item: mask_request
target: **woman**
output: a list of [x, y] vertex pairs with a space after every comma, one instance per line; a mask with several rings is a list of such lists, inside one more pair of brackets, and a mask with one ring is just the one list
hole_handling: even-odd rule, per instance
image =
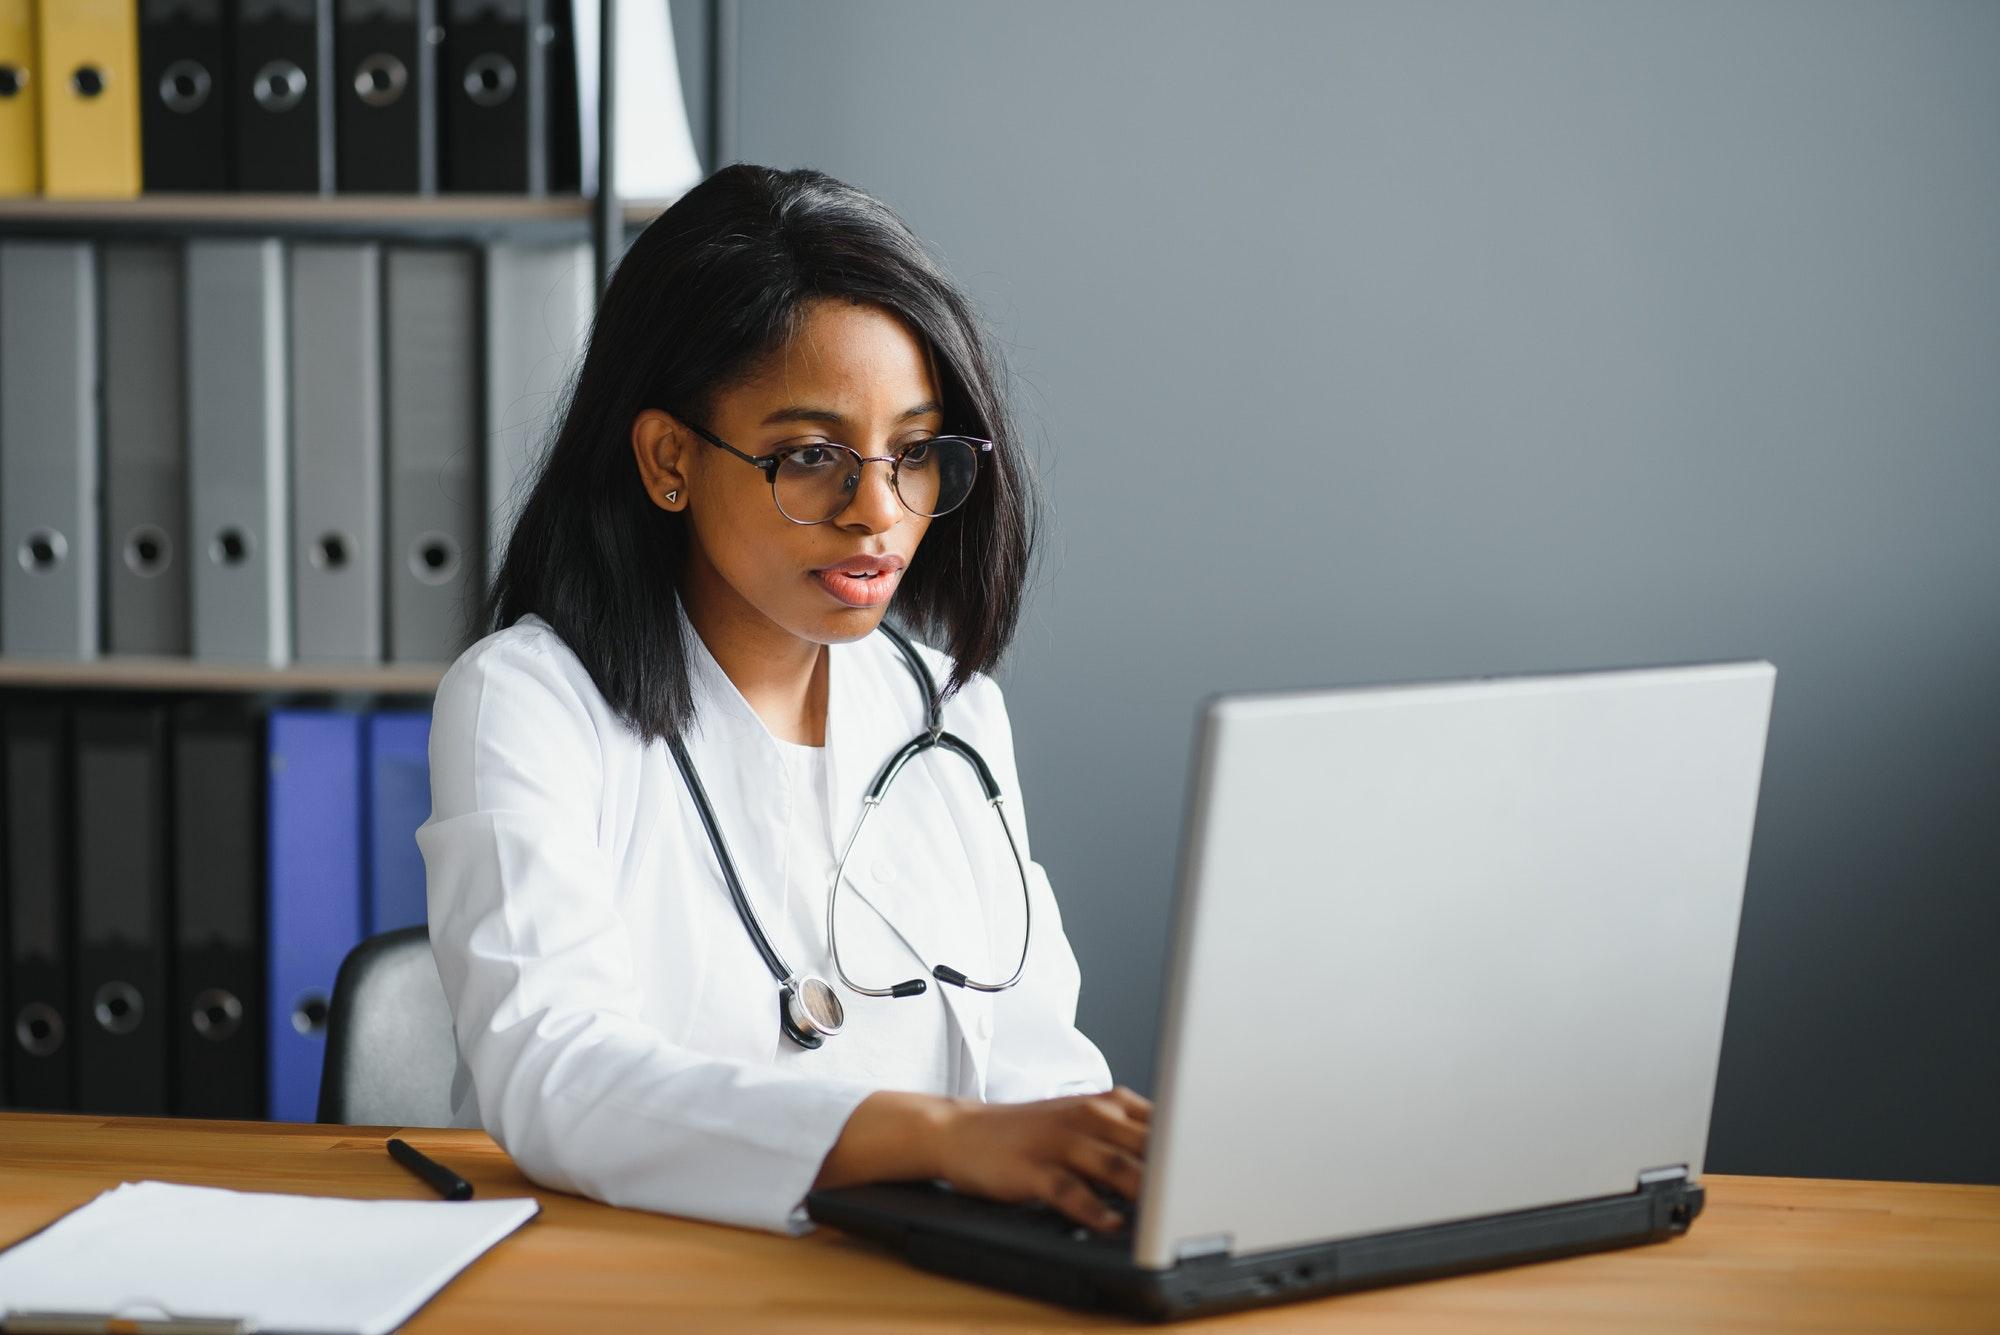
[[[533, 1180], [612, 1202], [793, 1233], [810, 1227], [801, 1204], [810, 1187], [929, 1177], [1006, 1201], [1042, 1200], [1088, 1227], [1120, 1222], [1104, 1195], [1136, 1197], [1151, 1105], [1111, 1081], [1102, 1054], [1073, 1025], [1079, 975], [1044, 871], [1029, 858], [1007, 711], [989, 669], [1012, 638], [1033, 533], [1032, 495], [1001, 396], [999, 369], [964, 296], [891, 209], [822, 173], [735, 165], [714, 173], [651, 224], [621, 261], [598, 312], [560, 429], [526, 500], [483, 616], [489, 633], [454, 662], [437, 689], [431, 744], [433, 812], [417, 835], [427, 866], [430, 936], [458, 1035], [453, 1121], [489, 1130]], [[937, 748], [908, 760], [877, 807], [862, 801], [875, 772], [913, 737], [932, 734], [926, 706], [941, 708], [938, 729], [981, 753], [1004, 800], [991, 805], [973, 767]], [[949, 650], [907, 640], [913, 663], [880, 625], [892, 600], [903, 625]], [[831, 915], [827, 890], [863, 810]]]

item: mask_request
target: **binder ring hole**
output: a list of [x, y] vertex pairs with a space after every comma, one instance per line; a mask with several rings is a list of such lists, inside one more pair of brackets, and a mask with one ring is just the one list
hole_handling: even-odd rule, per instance
[[28, 71], [22, 67], [12, 64], [0, 64], [0, 98], [12, 98], [20, 94], [28, 83]]
[[352, 544], [347, 535], [339, 532], [328, 532], [320, 536], [310, 549], [310, 558], [317, 569], [337, 571], [346, 568], [350, 561]]
[[376, 53], [363, 59], [356, 68], [353, 85], [358, 98], [367, 106], [377, 108], [390, 106], [399, 100], [407, 84], [408, 78], [406, 65], [390, 53]]
[[93, 1015], [103, 1029], [114, 1035], [128, 1034], [137, 1029], [144, 1017], [143, 997], [130, 983], [114, 980], [101, 985], [93, 998]]
[[272, 60], [258, 70], [252, 85], [255, 99], [260, 106], [269, 111], [280, 113], [291, 110], [303, 100], [307, 86], [307, 79], [303, 70], [293, 62], [285, 60]]
[[292, 1009], [291, 1022], [296, 1032], [307, 1037], [318, 1037], [324, 1034], [328, 1013], [328, 1002], [324, 994], [316, 992], [304, 994]]
[[174, 113], [187, 114], [196, 111], [207, 102], [212, 86], [211, 77], [207, 69], [198, 62], [190, 59], [182, 59], [169, 64], [161, 74], [158, 90], [162, 104]]
[[442, 533], [431, 532], [419, 536], [411, 552], [410, 567], [416, 578], [428, 584], [441, 585], [448, 583], [457, 573], [461, 564], [459, 546], [453, 539]]
[[31, 573], [46, 573], [56, 570], [64, 563], [67, 552], [67, 541], [60, 532], [48, 529], [38, 529], [29, 533], [19, 549], [18, 558], [23, 568]]
[[77, 67], [71, 75], [71, 84], [73, 89], [81, 98], [92, 99], [103, 93], [106, 83], [103, 72], [97, 67], [92, 65], [83, 65]]
[[211, 988], [203, 991], [194, 998], [190, 1018], [195, 1033], [206, 1040], [220, 1042], [230, 1037], [239, 1030], [243, 1014], [243, 1006], [237, 997], [225, 989]]
[[477, 105], [484, 107], [496, 107], [506, 102], [515, 90], [517, 79], [516, 71], [511, 61], [496, 53], [487, 53], [476, 57], [468, 63], [463, 79], [463, 86], [469, 98]]
[[22, 1008], [16, 1019], [15, 1036], [22, 1049], [32, 1056], [39, 1057], [51, 1056], [61, 1049], [66, 1034], [61, 1014], [45, 1002], [31, 1002]]
[[156, 526], [146, 525], [133, 530], [128, 537], [123, 554], [124, 561], [132, 572], [143, 577], [154, 577], [166, 570], [171, 561], [172, 544], [165, 532]]
[[249, 534], [243, 529], [234, 526], [221, 530], [210, 545], [210, 556], [215, 563], [226, 566], [239, 566], [248, 559], [253, 545]]

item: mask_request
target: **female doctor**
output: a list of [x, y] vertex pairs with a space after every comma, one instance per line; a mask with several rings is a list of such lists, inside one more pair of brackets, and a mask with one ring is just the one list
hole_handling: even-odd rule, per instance
[[[1091, 1228], [1120, 1222], [1104, 1195], [1137, 1196], [1151, 1105], [1111, 1080], [1102, 1054], [1073, 1024], [1079, 975], [1045, 872], [1030, 856], [1008, 716], [991, 668], [1012, 638], [1030, 551], [1034, 501], [1003, 399], [1001, 369], [963, 293], [888, 206], [823, 174], [736, 164], [712, 174], [653, 222], [624, 256], [600, 306], [557, 433], [526, 497], [481, 621], [488, 633], [450, 666], [436, 691], [430, 753], [433, 811], [416, 836], [426, 863], [430, 938], [457, 1034], [453, 1124], [486, 1128], [535, 1181], [609, 1202], [790, 1233], [809, 1229], [802, 1198], [813, 1187], [929, 1177], [1006, 1201], [1041, 1200]], [[891, 637], [890, 605], [915, 636]]]

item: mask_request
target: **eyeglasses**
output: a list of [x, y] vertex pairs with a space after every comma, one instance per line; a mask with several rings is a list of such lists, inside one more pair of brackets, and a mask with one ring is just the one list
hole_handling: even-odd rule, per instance
[[697, 436], [763, 470], [772, 486], [774, 501], [781, 514], [795, 524], [809, 525], [827, 522], [844, 512], [858, 490], [863, 465], [869, 462], [890, 462], [893, 489], [904, 507], [921, 516], [936, 517], [957, 508], [969, 495], [977, 476], [978, 457], [993, 450], [991, 440], [961, 435], [941, 435], [914, 442], [887, 456], [863, 456], [846, 446], [824, 441], [784, 447], [761, 456], [751, 456], [676, 414]]

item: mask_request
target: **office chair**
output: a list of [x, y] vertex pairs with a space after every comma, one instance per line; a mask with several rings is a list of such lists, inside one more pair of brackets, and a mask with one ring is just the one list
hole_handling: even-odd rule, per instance
[[452, 1021], [428, 941], [427, 926], [419, 925], [379, 934], [360, 943], [347, 954], [337, 974], [328, 1014], [327, 1038], [318, 1109], [319, 1123], [444, 1127], [451, 1120], [450, 1089], [457, 1059]]

